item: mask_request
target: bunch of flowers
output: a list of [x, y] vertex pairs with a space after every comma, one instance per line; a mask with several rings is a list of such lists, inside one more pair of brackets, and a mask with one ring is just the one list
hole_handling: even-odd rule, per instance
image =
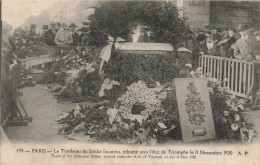
[[[231, 140], [239, 139], [243, 136], [244, 136], [241, 131], [242, 130], [246, 127], [247, 127], [247, 124], [244, 119], [242, 111], [243, 111], [243, 104], [245, 101], [244, 99], [240, 99], [234, 95], [232, 91], [230, 90], [228, 86], [225, 86], [226, 82], [229, 80], [225, 78], [222, 82], [217, 79], [212, 77], [209, 75], [203, 75], [202, 72], [202, 68], [199, 68], [194, 71], [189, 71], [189, 69], [181, 73], [187, 75], [187, 77], [200, 78], [205, 77], [207, 80], [207, 84], [210, 96], [211, 105], [213, 113], [214, 120], [217, 137], [220, 139]], [[190, 65], [186, 65], [188, 69]]]
[[127, 87], [127, 91], [117, 100], [120, 106], [119, 107], [119, 111], [122, 115], [125, 118], [129, 118], [129, 117], [132, 113], [132, 109], [134, 105], [142, 105], [146, 108], [140, 113], [143, 115], [148, 115], [152, 112], [154, 111], [158, 111], [162, 110], [161, 105], [161, 101], [156, 93], [152, 88], [148, 88], [144, 81], [139, 81], [136, 83], [134, 83]]
[[48, 48], [44, 43], [42, 37], [38, 34], [34, 33], [29, 30], [20, 28], [15, 29], [15, 30], [13, 35], [15, 44], [16, 44], [16, 50], [15, 54], [20, 58], [32, 57], [33, 56], [38, 56], [42, 55], [47, 54], [48, 50]]

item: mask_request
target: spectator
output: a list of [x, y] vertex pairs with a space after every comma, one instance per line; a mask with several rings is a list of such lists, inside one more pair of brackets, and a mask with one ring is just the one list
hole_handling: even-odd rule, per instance
[[77, 46], [81, 45], [79, 44], [79, 40], [80, 38], [78, 33], [76, 32], [75, 31], [75, 30], [77, 26], [76, 27], [75, 23], [71, 23], [71, 25], [69, 27], [72, 35], [73, 41], [70, 45], [73, 46]]
[[55, 42], [57, 46], [70, 45], [73, 41], [72, 35], [70, 31], [67, 30], [67, 25], [64, 23], [63, 23], [60, 29], [57, 33], [55, 37], [54, 43]]
[[50, 25], [50, 29], [44, 33], [44, 40], [47, 45], [52, 46], [56, 46], [56, 43], [54, 41], [56, 35], [56, 31], [55, 27], [56, 29], [56, 24], [53, 22], [51, 22]]
[[224, 36], [220, 42], [218, 44], [220, 47], [220, 54], [222, 57], [233, 58], [234, 50], [235, 45], [236, 41], [234, 34], [235, 34], [235, 30], [230, 28], [229, 30], [228, 28], [228, 34]]
[[218, 56], [220, 55], [219, 51], [219, 47], [217, 43], [221, 40], [221, 35], [217, 32], [217, 28], [215, 26], [211, 26], [210, 30], [211, 34], [211, 38], [214, 44], [212, 48], [212, 55], [214, 56]]
[[3, 59], [8, 63], [11, 64], [14, 62], [12, 61], [15, 57], [14, 53], [16, 49], [16, 47], [15, 43], [11, 34], [12, 26], [7, 23], [8, 22], [3, 21], [2, 26], [2, 30], [1, 47]]
[[38, 35], [36, 34], [36, 30], [37, 26], [34, 24], [31, 24], [30, 27], [30, 34], [33, 35]]
[[250, 32], [248, 32], [246, 26], [244, 25], [239, 25], [238, 30], [241, 36], [241, 38], [240, 38], [236, 41], [234, 53], [235, 58], [245, 60], [250, 60], [254, 59], [256, 52], [257, 47], [257, 43], [256, 38], [252, 37], [254, 36], [249, 35]]
[[61, 26], [61, 25], [58, 21], [55, 26], [56, 33], [60, 30]]
[[260, 31], [255, 31], [253, 34], [255, 37], [257, 41], [257, 54], [260, 54]]
[[197, 69], [199, 61], [199, 56], [200, 56], [207, 53], [206, 38], [204, 34], [199, 34], [195, 39], [194, 44], [193, 42], [192, 58], [192, 63], [193, 63], [192, 65], [194, 70]]
[[48, 31], [49, 28], [48, 25], [43, 25], [42, 30], [43, 30], [43, 34], [42, 32], [43, 35], [46, 31]]
[[210, 32], [207, 32], [205, 33], [206, 39], [207, 50], [208, 49], [207, 51], [208, 55], [212, 55], [212, 51], [214, 44], [212, 40]]

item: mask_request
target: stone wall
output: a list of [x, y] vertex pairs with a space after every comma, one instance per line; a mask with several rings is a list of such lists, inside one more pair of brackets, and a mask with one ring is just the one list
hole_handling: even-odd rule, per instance
[[189, 23], [191, 28], [201, 28], [205, 26], [210, 24], [210, 2], [208, 1], [188, 1], [184, 0], [183, 3], [183, 9], [182, 7], [183, 16], [187, 18], [188, 23]]
[[257, 29], [260, 29], [260, 1], [208, 1], [204, 0], [204, 1], [181, 0], [177, 0], [177, 3], [176, 3], [180, 10], [181, 16], [186, 17], [188, 22], [192, 28], [202, 28], [206, 25], [214, 25], [218, 27], [230, 27], [234, 28], [241, 24], [248, 24]]
[[260, 1], [250, 1], [252, 2], [246, 1], [241, 2], [237, 1], [233, 2], [227, 1], [219, 2], [221, 1], [212, 1], [210, 5], [210, 23], [217, 26], [222, 27], [230, 27], [235, 28], [240, 24], [247, 24], [254, 28], [258, 29], [260, 21], [259, 22], [260, 17], [259, 12], [260, 14]]

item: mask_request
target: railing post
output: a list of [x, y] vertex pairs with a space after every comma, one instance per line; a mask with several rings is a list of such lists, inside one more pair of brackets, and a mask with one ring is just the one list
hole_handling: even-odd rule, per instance
[[221, 57], [205, 55], [201, 55], [200, 67], [202, 67], [203, 73], [203, 74], [207, 74], [211, 73], [212, 77], [217, 79], [222, 82], [226, 77], [229, 80], [224, 83], [220, 83], [225, 87], [229, 87], [231, 91], [233, 91], [235, 95], [242, 96], [240, 97], [245, 97], [252, 86], [254, 82], [254, 63], [236, 59], [229, 59]]

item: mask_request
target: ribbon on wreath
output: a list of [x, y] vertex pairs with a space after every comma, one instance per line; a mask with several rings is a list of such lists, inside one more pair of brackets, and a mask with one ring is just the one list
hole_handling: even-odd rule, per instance
[[100, 53], [100, 56], [98, 56], [102, 59], [100, 64], [99, 75], [102, 75], [103, 71], [102, 71], [104, 63], [105, 62], [107, 62], [107, 64], [110, 59], [112, 50], [112, 47], [115, 43], [115, 49], [118, 49], [119, 47], [119, 42], [121, 42], [125, 41], [125, 40], [119, 37], [117, 37], [116, 41], [115, 38], [109, 35], [108, 38], [108, 44], [104, 47], [102, 49]]
[[107, 62], [108, 62], [111, 56], [111, 53], [113, 44], [115, 44], [115, 48], [117, 49], [120, 41], [121, 42], [125, 41], [125, 40], [119, 37], [117, 37], [116, 41], [115, 38], [109, 35], [108, 38], [108, 44], [104, 47], [102, 49], [100, 53], [100, 56], [99, 57], [103, 60]]

